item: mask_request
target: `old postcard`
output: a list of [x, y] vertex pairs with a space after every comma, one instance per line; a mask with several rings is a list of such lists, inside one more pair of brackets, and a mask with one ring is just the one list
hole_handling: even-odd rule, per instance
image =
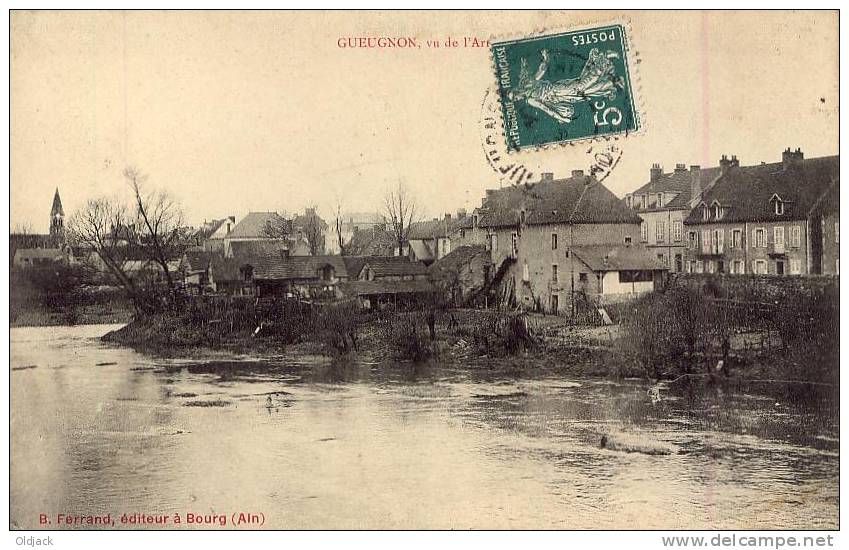
[[25, 546], [69, 530], [736, 530], [734, 545], [748, 545], [747, 530], [814, 531], [787, 546], [829, 546], [817, 531], [839, 530], [839, 15], [837, 11], [12, 11], [10, 15], [10, 526]]

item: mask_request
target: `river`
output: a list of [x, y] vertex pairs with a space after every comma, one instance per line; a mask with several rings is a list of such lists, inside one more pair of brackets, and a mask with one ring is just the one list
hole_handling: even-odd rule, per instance
[[[478, 368], [459, 369], [440, 366], [340, 364], [324, 359], [248, 358], [219, 355], [189, 360], [151, 357], [98, 340], [115, 326], [11, 328], [11, 528], [70, 528], [56, 523], [60, 515], [111, 515], [116, 528], [139, 526], [118, 521], [123, 514], [179, 514], [184, 520], [177, 528], [218, 528], [222, 514], [229, 529], [240, 512], [261, 520], [261, 528], [290, 529], [526, 528], [543, 529], [822, 529], [838, 527], [838, 406], [832, 391], [801, 385], [750, 387], [739, 390], [673, 385], [652, 402], [644, 382], [529, 377], [516, 368], [500, 373]], [[653, 455], [600, 448], [600, 435], [608, 432], [677, 447], [674, 454]], [[217, 523], [185, 525], [189, 513]], [[51, 523], [39, 526], [40, 513]]]

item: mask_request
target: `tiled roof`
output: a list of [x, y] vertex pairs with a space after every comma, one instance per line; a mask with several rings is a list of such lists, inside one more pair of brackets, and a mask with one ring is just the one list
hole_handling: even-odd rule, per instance
[[254, 273], [254, 278], [262, 280], [279, 280], [314, 279], [319, 277], [319, 270], [328, 265], [334, 267], [336, 278], [348, 278], [348, 273], [342, 256], [291, 256], [287, 258], [276, 256], [266, 256], [259, 258], [255, 258]]
[[[374, 256], [366, 259], [363, 267], [367, 266], [371, 268], [376, 277], [402, 276], [409, 275], [423, 275], [427, 273], [426, 267], [420, 262], [416, 261], [412, 261], [408, 258], [399, 256], [383, 257]], [[349, 271], [351, 277], [359, 276], [359, 272], [353, 273]]]
[[20, 260], [27, 259], [36, 259], [59, 260], [65, 258], [65, 253], [62, 249], [56, 248], [18, 248], [15, 254], [15, 258]]
[[[806, 219], [817, 202], [832, 185], [837, 185], [839, 180], [839, 155], [801, 160], [786, 169], [783, 163], [762, 164], [755, 166], [733, 168], [717, 180], [711, 189], [704, 194], [702, 202], [709, 207], [716, 201], [725, 208], [721, 222], [733, 222], [799, 220]], [[686, 219], [685, 224], [702, 223], [702, 208], [696, 207]], [[784, 203], [784, 214], [776, 215], [773, 198], [776, 194]]]
[[449, 219], [434, 219], [410, 223], [410, 229], [408, 237], [409, 240], [428, 240], [450, 236], [453, 232], [462, 227], [466, 217], [460, 219], [453, 217]]
[[668, 270], [667, 266], [657, 260], [653, 253], [643, 246], [631, 245], [583, 245], [571, 247], [571, 252], [594, 271], [647, 270]]
[[185, 267], [190, 271], [205, 271], [209, 266], [215, 253], [199, 249], [190, 249], [185, 252], [184, 263]]
[[288, 244], [282, 240], [254, 240], [250, 241], [230, 241], [230, 255], [235, 258], [252, 258], [261, 256], [276, 255], [280, 255], [282, 250], [288, 250]]
[[342, 293], [347, 296], [364, 296], [382, 294], [413, 294], [430, 293], [436, 290], [428, 280], [416, 279], [417, 280], [400, 281], [384, 280], [362, 281], [359, 280], [340, 283], [339, 287]]
[[431, 265], [427, 270], [433, 275], [439, 277], [445, 273], [457, 273], [461, 267], [468, 264], [475, 258], [479, 256], [483, 256], [485, 262], [491, 263], [490, 254], [484, 245], [465, 245], [457, 248], [442, 258]]
[[251, 212], [235, 225], [228, 237], [232, 239], [239, 238], [265, 238], [269, 236], [266, 229], [269, 225], [276, 226], [287, 223], [287, 221], [275, 212]]
[[214, 255], [211, 260], [211, 279], [217, 282], [242, 280], [243, 277], [239, 270], [246, 265], [254, 266], [254, 262], [248, 259], [228, 258], [218, 255]]
[[579, 176], [558, 180], [542, 181], [529, 186], [518, 186], [504, 188], [490, 192], [479, 212], [479, 227], [502, 227], [515, 225], [519, 222], [521, 210], [525, 210], [525, 224], [530, 225], [557, 223], [621, 223], [638, 224], [642, 219], [601, 183], [587, 177]]
[[[660, 175], [655, 181], [650, 181], [630, 194], [633, 196], [662, 193], [678, 193], [675, 198], [659, 209], [687, 208], [691, 197], [692, 171], [688, 170], [681, 170]], [[720, 167], [711, 167], [699, 169], [699, 176], [702, 191], [707, 189], [711, 182], [720, 175]], [[651, 205], [647, 210], [652, 210]]]
[[372, 228], [360, 229], [353, 234], [349, 242], [346, 246], [346, 250], [355, 255], [366, 256], [390, 256], [394, 254], [397, 244], [392, 234], [384, 229], [377, 227]]

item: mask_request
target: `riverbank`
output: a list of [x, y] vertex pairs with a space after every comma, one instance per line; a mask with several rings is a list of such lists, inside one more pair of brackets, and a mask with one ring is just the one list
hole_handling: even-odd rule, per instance
[[47, 326], [61, 326], [115, 324], [130, 323], [133, 319], [134, 312], [131, 307], [111, 306], [105, 306], [101, 304], [62, 308], [64, 309], [20, 308], [13, 310], [10, 320], [10, 327]]
[[[424, 363], [435, 361], [461, 369], [489, 369], [500, 372], [530, 372], [579, 377], [608, 378], [646, 378], [646, 369], [623, 350], [623, 329], [619, 326], [575, 326], [562, 317], [531, 314], [521, 316], [476, 310], [449, 310], [440, 312], [433, 318], [434, 338], [430, 338], [426, 314], [398, 312], [376, 316], [364, 316], [356, 322], [355, 348], [340, 352], [327, 332], [307, 333], [287, 339], [264, 327], [257, 330], [230, 330], [219, 323], [207, 323], [200, 328], [186, 323], [184, 318], [166, 315], [137, 319], [103, 337], [104, 341], [130, 347], [151, 355], [171, 357], [195, 357], [201, 355], [227, 353], [258, 358], [283, 356], [291, 358], [325, 356], [328, 360], [372, 364], [407, 362]], [[723, 383], [777, 381], [828, 384], [837, 382], [809, 368], [774, 344], [755, 352], [745, 334], [737, 334], [725, 360], [718, 352], [689, 355], [667, 360], [651, 378], [682, 383], [693, 381]], [[522, 319], [530, 334], [529, 340], [516, 347], [509, 323], [503, 319]], [[410, 347], [425, 351], [418, 357], [411, 356]], [[412, 326], [406, 333], [401, 329]]]

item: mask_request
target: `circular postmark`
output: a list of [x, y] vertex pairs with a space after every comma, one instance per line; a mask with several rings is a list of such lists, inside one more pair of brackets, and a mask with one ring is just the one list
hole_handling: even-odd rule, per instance
[[[544, 173], [544, 159], [540, 158], [538, 163], [528, 163], [528, 150], [521, 155], [508, 152], [505, 137], [501, 123], [500, 106], [496, 90], [490, 87], [485, 92], [481, 107], [479, 125], [482, 150], [487, 162], [499, 178], [502, 184], [517, 186], [521, 185], [530, 186], [538, 180], [537, 176]], [[586, 145], [585, 153], [586, 157], [580, 164], [584, 170], [572, 170], [573, 178], [579, 173], [589, 182], [602, 182], [611, 174], [621, 159], [623, 152], [617, 137], [603, 137]], [[539, 149], [536, 156], [544, 156], [548, 153], [554, 153], [558, 149]], [[520, 155], [526, 162], [519, 160]]]

